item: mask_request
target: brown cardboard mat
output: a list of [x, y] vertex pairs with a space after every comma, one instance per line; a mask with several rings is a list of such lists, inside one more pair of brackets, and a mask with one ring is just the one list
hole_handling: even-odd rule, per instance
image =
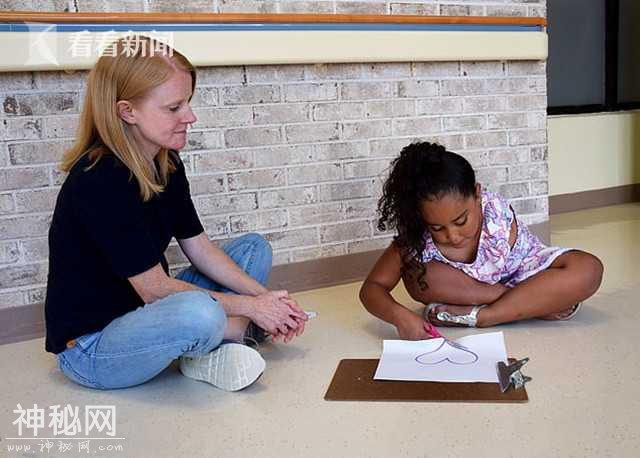
[[511, 388], [502, 394], [497, 383], [454, 383], [403, 381], [374, 380], [373, 377], [380, 359], [342, 359], [339, 364], [325, 396], [325, 400], [362, 401], [415, 401], [513, 403], [528, 402], [528, 397], [525, 388], [515, 390]]

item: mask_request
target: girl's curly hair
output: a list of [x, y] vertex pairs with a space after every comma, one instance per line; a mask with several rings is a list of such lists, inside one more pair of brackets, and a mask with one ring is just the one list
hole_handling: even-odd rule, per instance
[[460, 155], [448, 151], [440, 144], [425, 142], [411, 144], [402, 149], [400, 156], [393, 160], [390, 165], [391, 171], [383, 187], [383, 194], [378, 203], [378, 211], [380, 215], [377, 226], [379, 230], [396, 229], [397, 233], [394, 240], [401, 254], [403, 267], [402, 272], [416, 277], [421, 290], [428, 286], [424, 278], [426, 267], [421, 261], [421, 255], [425, 247], [425, 229], [420, 210], [420, 202], [436, 199], [445, 194], [454, 193], [466, 198], [475, 195], [475, 174], [469, 162]]

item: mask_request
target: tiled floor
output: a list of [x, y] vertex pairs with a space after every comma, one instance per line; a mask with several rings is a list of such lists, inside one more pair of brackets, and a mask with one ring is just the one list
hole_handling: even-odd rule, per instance
[[[93, 456], [126, 457], [357, 457], [364, 456], [387, 457], [412, 456], [445, 457], [636, 457], [640, 448], [640, 308], [640, 203], [559, 215], [552, 218], [552, 242], [591, 251], [603, 260], [607, 272], [600, 292], [588, 302], [574, 321], [563, 323], [531, 321], [501, 327], [511, 356], [532, 358], [524, 371], [534, 379], [528, 386], [529, 403], [517, 404], [328, 402], [322, 399], [340, 358], [378, 358], [383, 338], [394, 338], [394, 330], [365, 313], [357, 299], [359, 283], [296, 294], [300, 304], [319, 313], [300, 339], [289, 345], [267, 345], [262, 348], [268, 369], [258, 383], [241, 393], [229, 394], [181, 376], [173, 366], [148, 384], [131, 389], [108, 392], [91, 391], [70, 383], [57, 370], [52, 356], [44, 353], [41, 339], [0, 347], [0, 428], [2, 456], [10, 445], [30, 443], [32, 452], [24, 456], [77, 456], [78, 440], [73, 441], [73, 451], [59, 452], [57, 440], [48, 454], [40, 454], [39, 441], [5, 440], [17, 436], [16, 403], [26, 408], [71, 404], [82, 409], [87, 405], [116, 405], [116, 435], [124, 440], [91, 441]], [[472, 330], [449, 330], [451, 338], [469, 334]], [[122, 451], [98, 451], [111, 443], [122, 447]], [[404, 290], [397, 293], [409, 303]]]

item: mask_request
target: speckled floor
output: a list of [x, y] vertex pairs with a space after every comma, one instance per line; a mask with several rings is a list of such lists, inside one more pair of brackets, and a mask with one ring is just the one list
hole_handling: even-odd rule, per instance
[[[40, 453], [40, 441], [6, 440], [17, 435], [15, 406], [48, 408], [57, 404], [84, 407], [88, 405], [116, 405], [116, 436], [125, 439], [93, 441], [89, 444], [93, 456], [124, 457], [361, 457], [427, 456], [432, 457], [636, 457], [640, 448], [640, 307], [640, 203], [559, 215], [552, 218], [552, 242], [591, 251], [603, 260], [606, 270], [603, 286], [573, 321], [564, 323], [530, 321], [501, 327], [511, 356], [532, 358], [524, 371], [534, 379], [527, 387], [530, 401], [524, 404], [329, 402], [322, 399], [339, 359], [379, 357], [382, 338], [394, 338], [393, 329], [365, 314], [357, 299], [359, 283], [296, 294], [300, 304], [319, 313], [303, 336], [290, 345], [267, 345], [262, 348], [268, 369], [257, 383], [241, 393], [229, 394], [181, 376], [174, 365], [148, 384], [131, 389], [108, 392], [89, 391], [66, 380], [57, 370], [52, 356], [44, 353], [42, 339], [0, 346], [0, 415], [1, 457], [10, 445], [31, 444], [31, 452], [10, 452], [8, 456], [78, 456], [79, 440], [74, 440], [70, 451], [60, 452], [58, 441], [53, 441], [49, 453]], [[446, 334], [456, 338], [474, 331], [455, 329]], [[123, 448], [119, 451], [107, 450], [109, 445]], [[404, 290], [397, 293], [409, 303]]]

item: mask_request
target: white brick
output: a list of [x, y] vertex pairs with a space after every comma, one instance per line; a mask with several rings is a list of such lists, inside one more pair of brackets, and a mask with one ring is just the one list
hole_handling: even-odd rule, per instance
[[209, 106], [217, 106], [219, 102], [218, 93], [218, 89], [211, 87], [196, 87], [190, 103], [191, 108]]
[[541, 129], [537, 130], [513, 130], [509, 132], [509, 145], [522, 145], [535, 144], [546, 143], [547, 139], [545, 129]]
[[548, 163], [537, 163], [535, 164], [529, 164], [513, 166], [509, 166], [509, 177], [511, 181], [529, 180], [536, 179], [548, 179]]
[[186, 144], [182, 151], [205, 150], [218, 149], [223, 146], [223, 137], [221, 131], [189, 131]]
[[418, 135], [420, 136], [435, 133], [441, 131], [441, 119], [438, 117], [426, 117], [422, 118], [395, 119], [393, 121], [393, 134], [401, 136]]
[[347, 100], [362, 100], [386, 98], [394, 97], [394, 87], [393, 83], [387, 82], [354, 82], [352, 83], [342, 83], [340, 90], [342, 99]]
[[545, 145], [544, 147], [532, 147], [530, 150], [530, 157], [532, 162], [545, 161], [549, 160], [548, 159], [548, 149]]
[[0, 215], [14, 212], [15, 210], [13, 195], [10, 193], [2, 193], [0, 196]]
[[486, 116], [482, 115], [473, 115], [471, 116], [465, 116], [445, 117], [443, 118], [444, 128], [445, 131], [474, 131], [486, 129]]
[[224, 134], [225, 144], [229, 147], [260, 146], [280, 143], [282, 142], [282, 138], [279, 127], [256, 127], [254, 128], [242, 128], [225, 130]]
[[281, 13], [304, 13], [302, 14], [318, 13], [330, 14], [334, 12], [332, 2], [326, 1], [322, 2], [314, 1], [288, 1], [283, 3], [277, 3], [278, 12]]
[[484, 7], [479, 5], [457, 5], [440, 5], [440, 15], [445, 16], [485, 16]]
[[287, 168], [288, 184], [302, 184], [315, 183], [340, 180], [342, 176], [341, 164], [337, 163], [333, 163], [331, 164], [307, 165], [305, 166]]
[[[75, 115], [70, 116], [59, 116], [47, 117], [44, 122], [43, 138], [74, 138], [79, 124], [79, 116]], [[35, 134], [30, 138], [38, 138], [39, 136]]]
[[301, 205], [315, 203], [317, 200], [316, 191], [316, 187], [292, 187], [284, 189], [265, 191], [261, 192], [259, 196], [260, 209], [286, 207], [294, 205]]
[[310, 260], [315, 260], [321, 258], [340, 256], [346, 254], [346, 248], [345, 244], [336, 244], [332, 245], [328, 245], [297, 250], [292, 251], [292, 262], [300, 262]]
[[308, 104], [280, 104], [276, 105], [264, 105], [253, 107], [253, 120], [256, 125], [267, 124], [278, 124], [310, 121], [311, 106]]
[[492, 150], [488, 152], [490, 164], [493, 165], [505, 165], [523, 163], [529, 161], [530, 151], [526, 148], [519, 148], [517, 149], [504, 149]]
[[16, 212], [37, 212], [52, 211], [55, 205], [59, 190], [58, 188], [44, 188], [46, 189], [33, 190], [17, 192], [15, 195], [16, 207]]
[[455, 79], [457, 80], [444, 80], [440, 82], [440, 96], [458, 96], [462, 95], [465, 96], [482, 95], [488, 93], [485, 84], [485, 80], [481, 79], [469, 79], [461, 80]]
[[0, 73], [0, 93], [28, 90], [33, 88], [33, 78], [31, 72], [10, 72], [8, 73]]
[[514, 200], [510, 202], [516, 214], [521, 215], [543, 213], [548, 213], [548, 197], [536, 197], [534, 198]]
[[546, 110], [547, 106], [547, 99], [545, 95], [532, 95], [528, 95], [510, 96], [507, 100], [507, 106], [509, 110], [514, 111], [523, 111], [542, 110]]
[[363, 67], [361, 64], [317, 64], [305, 67], [305, 80], [350, 80], [362, 78]]
[[80, 71], [76, 70], [71, 72], [61, 71], [33, 72], [35, 88], [54, 91], [57, 90], [81, 90], [85, 88], [89, 71]]
[[364, 103], [360, 102], [350, 103], [346, 103], [327, 103], [314, 105], [313, 112], [313, 119], [317, 121], [334, 121], [358, 119], [364, 118]]
[[284, 186], [285, 184], [285, 174], [283, 169], [263, 169], [259, 170], [253, 170], [244, 172], [232, 173], [228, 175], [228, 185], [230, 191], [271, 187]]
[[376, 120], [375, 121], [347, 122], [343, 123], [343, 138], [346, 140], [363, 139], [379, 137], [390, 136], [392, 131], [392, 120]]
[[230, 217], [231, 229], [232, 232], [249, 232], [261, 230], [266, 230], [282, 228], [287, 226], [287, 211], [283, 209], [281, 210], [262, 211], [240, 215], [234, 215]]
[[463, 110], [466, 113], [485, 113], [506, 111], [506, 100], [504, 97], [484, 96], [479, 97], [468, 97], [464, 98], [463, 105], [464, 105]]
[[188, 177], [188, 179], [190, 186], [190, 191], [191, 195], [214, 194], [225, 192], [225, 174], [209, 174], [207, 175], [192, 175]]
[[416, 106], [414, 100], [385, 100], [383, 101], [371, 101], [366, 103], [366, 118], [383, 118], [416, 116]]
[[314, 160], [313, 145], [298, 145], [292, 146], [286, 145], [266, 148], [262, 148], [254, 150], [255, 158], [255, 166], [262, 167], [277, 166], [291, 164], [306, 162]]
[[33, 239], [25, 240], [20, 243], [20, 249], [23, 258], [27, 263], [31, 262], [40, 261], [45, 261], [48, 259], [49, 253], [48, 239], [46, 238]]
[[5, 308], [17, 307], [25, 305], [22, 292], [18, 291], [13, 292], [0, 293], [0, 309]]
[[503, 183], [507, 181], [508, 174], [507, 173], [507, 168], [503, 167], [495, 167], [491, 168], [483, 168], [476, 170], [476, 178], [478, 182], [483, 183]]
[[321, 185], [320, 184], [319, 191], [320, 201], [324, 202], [329, 201], [340, 201], [346, 199], [354, 198], [369, 197], [372, 195], [371, 182], [367, 181], [358, 181], [356, 182], [349, 182]]
[[525, 197], [529, 195], [529, 187], [528, 183], [521, 183], [511, 183], [500, 185], [498, 188], [498, 193], [502, 196], [508, 199], [518, 198]]
[[345, 201], [343, 204], [345, 211], [345, 215], [347, 219], [353, 219], [372, 218], [376, 216], [377, 206], [377, 199], [362, 199], [358, 200], [353, 200]]
[[65, 150], [71, 146], [71, 142], [30, 142], [28, 143], [17, 143], [8, 145], [9, 156], [11, 164], [16, 165], [22, 165], [46, 163], [56, 163], [60, 161]]
[[275, 250], [312, 245], [317, 245], [319, 241], [316, 228], [306, 228], [304, 229], [296, 229], [287, 231], [268, 233], [264, 234], [264, 236], [270, 243], [273, 249]]
[[306, 206], [294, 207], [289, 209], [289, 221], [292, 226], [300, 226], [320, 224], [333, 222], [344, 219], [344, 212], [341, 203], [326, 203], [324, 204], [319, 204]]
[[417, 115], [426, 115], [449, 114], [461, 113], [463, 109], [463, 98], [440, 97], [438, 98], [431, 98], [419, 100], [417, 102]]
[[355, 141], [353, 142], [347, 142], [331, 143], [317, 144], [313, 145], [313, 154], [314, 160], [321, 161], [328, 161], [366, 157], [368, 153], [367, 143], [362, 141]]
[[49, 184], [49, 179], [48, 170], [44, 167], [34, 167], [30, 168], [16, 168], [0, 169], [0, 190], [9, 190], [27, 188], [34, 188], [46, 186]]
[[42, 138], [43, 133], [43, 123], [42, 119], [16, 118], [12, 118], [0, 119], [0, 138], [5, 141], [18, 140], [30, 140]]
[[531, 194], [535, 196], [536, 195], [547, 195], [549, 192], [549, 186], [547, 181], [543, 181], [535, 181], [531, 182]]
[[194, 154], [194, 165], [196, 173], [201, 174], [212, 172], [218, 172], [228, 170], [251, 168], [255, 166], [252, 152], [245, 150], [231, 150], [229, 151], [223, 151], [208, 153], [202, 153]]
[[34, 264], [14, 266], [4, 267], [0, 268], [0, 288], [4, 289], [46, 282], [47, 278], [47, 265], [43, 263], [39, 264]]
[[195, 114], [198, 119], [194, 125], [197, 129], [208, 129], [218, 127], [240, 126], [249, 124], [252, 118], [252, 111], [250, 107], [236, 107], [232, 108], [203, 108], [194, 110]]
[[285, 134], [288, 143], [306, 143], [320, 141], [326, 141], [337, 140], [339, 137], [339, 125], [336, 123], [319, 123], [299, 124], [285, 126]]
[[0, 264], [7, 264], [14, 263], [19, 260], [20, 254], [17, 242], [0, 242]]
[[413, 72], [416, 77], [454, 77], [460, 75], [460, 64], [457, 62], [425, 62], [421, 63], [413, 63]]
[[502, 129], [523, 128], [528, 127], [528, 117], [526, 113], [506, 113], [502, 114], [488, 114], [488, 129]]
[[438, 95], [438, 82], [431, 80], [410, 80], [406, 81], [397, 82], [397, 91], [399, 97], [409, 97], [413, 98], [418, 97], [429, 97]]
[[345, 179], [356, 178], [360, 178], [378, 176], [385, 173], [389, 167], [390, 161], [388, 160], [370, 160], [366, 161], [349, 162], [344, 164], [344, 173]]
[[486, 5], [486, 15], [489, 16], [514, 17], [523, 17], [527, 16], [527, 10], [526, 6], [514, 5]]
[[244, 212], [258, 208], [257, 207], [256, 193], [245, 193], [247, 194], [242, 194], [215, 196], [198, 197], [194, 199], [195, 206], [198, 210], [199, 214], [204, 215]]
[[272, 257], [272, 265], [275, 266], [280, 265], [287, 264], [292, 261], [291, 260], [290, 252], [282, 250], [283, 251], [274, 251]]
[[382, 1], [377, 3], [368, 1], [351, 1], [347, 2], [336, 2], [335, 7], [337, 14], [386, 14], [387, 10], [386, 4]]
[[226, 235], [230, 233], [228, 217], [214, 216], [216, 217], [205, 217], [201, 219], [202, 225], [204, 226], [205, 232], [209, 238]]
[[77, 93], [56, 93], [20, 94], [6, 96], [3, 102], [4, 113], [8, 115], [31, 116], [78, 113], [79, 97]]
[[280, 83], [283, 81], [300, 81], [304, 79], [305, 69], [305, 65], [265, 65], [255, 66], [246, 66], [246, 75], [248, 83], [265, 83], [269, 82], [276, 83]]
[[438, 14], [438, 4], [410, 3], [390, 3], [391, 14], [402, 15], [424, 15], [433, 16]]
[[461, 72], [462, 76], [469, 77], [501, 76], [505, 74], [505, 63], [501, 62], [461, 62]]
[[472, 149], [473, 148], [480, 148], [502, 146], [506, 146], [508, 142], [507, 137], [507, 133], [502, 131], [497, 132], [490, 132], [465, 135], [465, 142], [466, 148]]
[[320, 239], [321, 243], [328, 243], [354, 240], [371, 237], [371, 228], [369, 222], [357, 221], [349, 222], [323, 226], [320, 227]]
[[314, 83], [292, 84], [285, 85], [284, 89], [285, 97], [285, 101], [290, 102], [330, 100], [337, 100], [338, 94], [338, 83]]
[[542, 75], [546, 74], [546, 65], [545, 61], [510, 61], [507, 66], [508, 70], [508, 74], [513, 76], [536, 75]]
[[242, 67], [199, 67], [197, 73], [197, 85], [200, 86], [212, 85], [231, 84], [241, 84], [245, 77]]
[[280, 87], [276, 85], [256, 85], [252, 86], [240, 86], [224, 87], [221, 92], [222, 103], [226, 105], [257, 104], [278, 102], [281, 98], [280, 93]]
[[363, 77], [366, 79], [394, 79], [409, 78], [411, 75], [411, 64], [407, 63], [385, 63], [379, 64], [373, 63], [375, 64], [366, 64], [363, 69]]

